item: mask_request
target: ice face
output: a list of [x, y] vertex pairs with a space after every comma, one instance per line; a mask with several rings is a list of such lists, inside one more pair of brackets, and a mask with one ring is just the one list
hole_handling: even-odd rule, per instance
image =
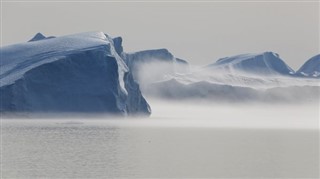
[[119, 80], [121, 88], [126, 94], [127, 92], [125, 88], [124, 79], [125, 72], [126, 74], [129, 70], [127, 66], [123, 60], [119, 55], [115, 48], [113, 39], [109, 36], [105, 34], [106, 36], [106, 37], [111, 45], [110, 46], [110, 51], [111, 53], [115, 58], [117, 62], [118, 66]]
[[34, 41], [36, 41], [46, 39], [46, 38], [43, 34], [39, 33], [38, 33], [30, 40], [29, 41], [29, 42]]
[[133, 79], [140, 83], [140, 85], [147, 85], [151, 83], [165, 79], [169, 75], [173, 75], [178, 73], [183, 74], [189, 72], [189, 63], [184, 60], [175, 57], [166, 49], [154, 49], [152, 50], [147, 50], [129, 53], [125, 53], [122, 55], [124, 59], [128, 65], [133, 75]]
[[[141, 113], [149, 115], [151, 111], [149, 106], [142, 96], [138, 85], [133, 88], [127, 88], [127, 83], [133, 86], [135, 83], [125, 76], [128, 72], [128, 68], [118, 53], [119, 48], [114, 46], [113, 39], [101, 32], [88, 32], [84, 33], [34, 41], [3, 47], [1, 49], [1, 71], [0, 75], [1, 83], [0, 87], [2, 98], [1, 111], [24, 112], [103, 112], [115, 114], [132, 115]], [[132, 101], [128, 102], [132, 98], [139, 99], [139, 101]], [[121, 47], [121, 42], [117, 42]], [[129, 95], [137, 95], [134, 97]]]
[[319, 98], [319, 80], [308, 78], [300, 78], [284, 61], [280, 59], [278, 54], [271, 52], [256, 54], [244, 54], [220, 59], [216, 62], [210, 65], [193, 70], [189, 73], [185, 74], [174, 74], [168, 77], [168, 79], [161, 81], [157, 81], [143, 88], [143, 92], [149, 96], [154, 96], [159, 98], [174, 99], [180, 100], [183, 99], [198, 99], [211, 101], [238, 102], [254, 101], [265, 102], [316, 102]]
[[280, 59], [278, 54], [271, 52], [263, 52], [265, 53], [255, 54], [245, 54], [228, 57], [220, 59], [217, 62], [207, 66], [207, 68], [211, 68], [213, 70], [228, 71], [226, 72], [233, 73], [242, 72], [255, 74], [282, 75], [289, 75], [294, 74], [294, 70], [293, 70], [281, 59]]
[[43, 40], [24, 43], [7, 46], [1, 48], [0, 51], [2, 55], [1, 62], [1, 70], [0, 74], [1, 80], [1, 86], [6, 85], [12, 83], [16, 80], [22, 77], [23, 74], [29, 70], [43, 64], [52, 62], [58, 60], [63, 57], [72, 54], [93, 49], [100, 47], [104, 47], [107, 53], [111, 55], [110, 50], [110, 44], [107, 40], [105, 35], [100, 32], [92, 32], [88, 33], [85, 33], [70, 35], [54, 38]]
[[297, 75], [300, 76], [309, 77], [320, 78], [320, 54], [313, 57], [304, 63], [301, 68], [297, 71]]

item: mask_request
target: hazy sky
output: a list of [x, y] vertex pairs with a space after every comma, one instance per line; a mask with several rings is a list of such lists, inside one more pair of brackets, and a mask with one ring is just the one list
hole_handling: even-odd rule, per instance
[[267, 2], [234, 2], [158, 2], [51, 2], [23, 2], [3, 1], [2, 6], [2, 46], [29, 40], [35, 33], [40, 32], [46, 35], [52, 35], [56, 36], [88, 31], [102, 31], [114, 36], [122, 36], [124, 48], [126, 52], [158, 48], [167, 48], [177, 57], [185, 59], [191, 63], [199, 65], [211, 63], [219, 58], [244, 53], [271, 51], [277, 52], [295, 71], [309, 58], [319, 53], [319, 2]]

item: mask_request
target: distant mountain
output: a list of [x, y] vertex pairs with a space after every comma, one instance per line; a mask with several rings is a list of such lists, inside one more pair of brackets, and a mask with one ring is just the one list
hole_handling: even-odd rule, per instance
[[77, 34], [69, 35], [48, 39], [44, 39], [43, 35], [37, 34], [32, 42], [23, 43], [1, 47], [0, 50], [2, 55], [0, 77], [1, 82], [0, 87], [1, 99], [0, 112], [73, 112], [104, 113], [120, 115], [133, 115], [140, 114], [149, 115], [151, 111], [149, 105], [141, 94], [138, 84], [134, 81], [128, 68], [118, 52], [122, 52], [121, 42], [118, 38], [114, 40], [109, 36], [101, 32], [88, 32]]
[[280, 58], [278, 54], [271, 52], [263, 52], [265, 53], [251, 54], [245, 54], [222, 58], [214, 63], [207, 66], [206, 68], [224, 73], [229, 73], [233, 74], [242, 73], [246, 73], [260, 75], [293, 75], [295, 72]]
[[310, 77], [316, 78], [320, 78], [320, 54], [313, 57], [304, 63], [301, 68], [296, 72], [297, 76]]

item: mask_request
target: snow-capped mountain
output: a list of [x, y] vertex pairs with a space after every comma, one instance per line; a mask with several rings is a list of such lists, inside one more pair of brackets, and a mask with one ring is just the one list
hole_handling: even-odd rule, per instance
[[154, 49], [152, 50], [147, 50], [130, 53], [123, 53], [122, 56], [125, 61], [132, 72], [134, 79], [142, 85], [165, 79], [165, 77], [169, 75], [173, 75], [177, 73], [186, 73], [189, 71], [189, 67], [188, 63], [184, 60], [175, 57], [166, 49]]
[[271, 52], [263, 52], [265, 53], [251, 54], [243, 54], [230, 57], [221, 58], [214, 63], [207, 66], [207, 68], [213, 70], [217, 71], [221, 71], [225, 73], [235, 74], [244, 73], [248, 73], [262, 75], [280, 75], [278, 74], [285, 75], [293, 75], [295, 72], [280, 58], [278, 54]]
[[102, 112], [125, 115], [144, 114], [150, 115], [150, 107], [140, 92], [139, 85], [135, 83], [129, 70], [119, 53], [123, 52], [122, 51], [121, 41], [118, 37], [114, 40], [109, 36], [101, 32], [90, 32], [70, 35], [53, 38], [44, 38], [37, 34], [35, 39], [30, 42], [1, 47], [1, 69], [0, 76], [1, 82], [0, 86], [1, 100], [0, 112]]
[[304, 63], [301, 68], [296, 72], [297, 76], [310, 77], [316, 78], [320, 78], [320, 54], [313, 57]]

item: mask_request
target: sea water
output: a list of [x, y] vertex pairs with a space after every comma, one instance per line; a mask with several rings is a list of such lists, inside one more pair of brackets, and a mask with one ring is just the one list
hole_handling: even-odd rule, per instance
[[177, 103], [159, 103], [153, 102], [153, 115], [149, 118], [138, 118], [114, 119], [106, 117], [90, 118], [13, 119], [1, 119], [1, 178], [173, 178], [198, 178], [202, 177], [207, 178], [319, 178], [319, 109], [317, 105], [302, 106], [298, 105], [244, 105], [240, 106], [230, 105], [200, 105], [196, 103], [181, 104]]

